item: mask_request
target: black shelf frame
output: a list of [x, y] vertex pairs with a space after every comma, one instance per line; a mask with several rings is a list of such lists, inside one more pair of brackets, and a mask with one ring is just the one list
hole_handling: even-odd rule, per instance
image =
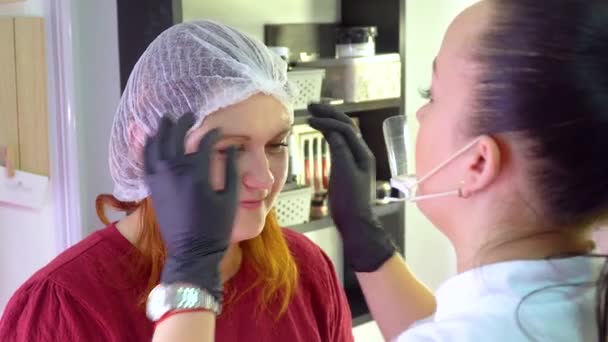
[[[378, 2], [366, 0], [341, 0], [341, 26], [378, 26], [378, 37], [376, 41], [376, 53], [388, 53], [398, 51], [401, 58], [401, 95], [390, 107], [387, 102], [376, 108], [356, 109], [346, 108], [345, 112], [350, 116], [357, 117], [363, 137], [376, 157], [377, 168], [376, 173], [379, 180], [387, 180], [390, 174], [382, 130], [382, 122], [387, 117], [395, 115], [405, 115], [405, 81], [406, 77], [405, 60], [405, 18], [406, 0], [383, 0]], [[350, 305], [354, 327], [372, 320], [371, 316], [361, 289], [352, 269], [344, 262], [344, 288]], [[378, 216], [384, 227], [392, 236], [403, 256], [405, 248], [405, 206], [402, 202], [397, 204], [402, 206], [397, 214]]]
[[[348, 265], [347, 260], [343, 260], [344, 277], [343, 282], [343, 287], [350, 307], [353, 327], [366, 323], [373, 320], [369, 312], [365, 298], [352, 270]], [[390, 203], [374, 205], [372, 209], [374, 213], [383, 224], [386, 230], [391, 236], [396, 243], [399, 252], [403, 255], [404, 251], [403, 237], [404, 231], [394, 224], [403, 226], [405, 218], [405, 202], [390, 202]], [[321, 219], [315, 220], [305, 223], [288, 227], [290, 229], [302, 233], [307, 233], [325, 229], [335, 229], [335, 225], [331, 217], [328, 216]]]
[[[288, 227], [290, 229], [300, 233], [307, 233], [319, 230], [330, 228], [334, 228], [335, 225], [331, 217], [327, 216], [320, 219], [312, 220], [308, 222]], [[400, 210], [403, 210], [404, 206], [404, 202], [393, 202], [385, 204], [378, 204], [373, 207], [373, 211], [375, 215], [381, 218], [390, 215], [399, 213]]]
[[[399, 114], [399, 111], [404, 101], [400, 98], [391, 98], [389, 99], [385, 99], [352, 103], [347, 103], [331, 105], [339, 111], [349, 114], [380, 110], [386, 110], [395, 109], [395, 115]], [[307, 109], [301, 109], [294, 112], [295, 119], [293, 124], [305, 124], [310, 115]]]

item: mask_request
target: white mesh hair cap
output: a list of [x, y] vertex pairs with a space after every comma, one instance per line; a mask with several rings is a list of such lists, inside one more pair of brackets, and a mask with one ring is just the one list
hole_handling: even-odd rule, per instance
[[118, 200], [132, 202], [142, 200], [150, 194], [144, 180], [143, 153], [146, 137], [155, 134], [162, 116], [167, 114], [175, 120], [190, 111], [198, 118], [195, 127], [199, 126], [207, 115], [223, 108], [245, 100], [256, 93], [262, 93], [273, 96], [283, 104], [288, 112], [293, 116], [292, 101], [296, 91], [287, 80], [287, 67], [285, 62], [271, 51], [261, 42], [225, 25], [209, 21], [198, 21], [178, 24], [166, 30], [151, 43], [133, 69], [121, 99], [114, 119], [109, 146], [109, 158], [110, 170], [114, 183], [113, 194]]

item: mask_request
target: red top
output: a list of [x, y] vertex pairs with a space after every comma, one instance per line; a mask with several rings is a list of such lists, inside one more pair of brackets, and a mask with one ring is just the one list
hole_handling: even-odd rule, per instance
[[[0, 342], [71, 341], [150, 341], [153, 333], [153, 325], [146, 317], [142, 308], [138, 306], [139, 294], [144, 290], [147, 279], [135, 278], [127, 258], [135, 249], [113, 225], [95, 233], [64, 252], [28, 280], [12, 297], [6, 308], [0, 324]], [[315, 244], [300, 234], [284, 229], [284, 234], [300, 271], [299, 288], [286, 312], [277, 322], [272, 314], [259, 310], [258, 316], [253, 315], [258, 307], [258, 288], [247, 293], [233, 305], [227, 305], [217, 320], [216, 341], [249, 341], [330, 342], [353, 341], [351, 317], [349, 307], [330, 260]], [[244, 261], [240, 270], [230, 281], [230, 286], [238, 291], [246, 289], [255, 278], [254, 270]]]

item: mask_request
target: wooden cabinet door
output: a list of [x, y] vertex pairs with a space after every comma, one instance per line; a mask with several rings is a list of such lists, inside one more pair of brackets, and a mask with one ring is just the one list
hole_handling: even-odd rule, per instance
[[15, 21], [15, 47], [17, 86], [17, 97], [19, 136], [19, 150], [20, 168], [24, 171], [44, 175], [49, 175], [48, 105], [47, 84], [47, 76], [45, 48], [44, 22], [42, 18], [32, 17], [17, 17]]
[[45, 47], [44, 22], [42, 18], [32, 17], [0, 17], [0, 146], [10, 146], [16, 155], [13, 163], [16, 168], [28, 172], [43, 175], [49, 175], [48, 106], [46, 56]]
[[[16, 66], [14, 27], [14, 19], [9, 17], [0, 17], [0, 146], [10, 146], [15, 150], [17, 157], [19, 154], [18, 112], [17, 101]], [[14, 160], [15, 167], [19, 168], [19, 157]]]

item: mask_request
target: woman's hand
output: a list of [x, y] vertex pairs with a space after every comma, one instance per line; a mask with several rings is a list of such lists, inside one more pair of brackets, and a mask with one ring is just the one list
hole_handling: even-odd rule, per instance
[[329, 185], [329, 200], [331, 215], [341, 235], [346, 256], [353, 269], [358, 272], [371, 272], [376, 270], [395, 253], [396, 249], [389, 236], [384, 230], [372, 211], [370, 200], [371, 179], [375, 173], [375, 161], [372, 153], [355, 129], [351, 119], [344, 114], [336, 111], [332, 106], [313, 104], [308, 108], [313, 117], [309, 120], [309, 124], [314, 128], [322, 132], [330, 147], [331, 155], [331, 165]]
[[184, 140], [188, 131], [195, 122], [193, 114], [185, 114], [175, 124], [167, 117], [163, 117], [157, 134], [148, 139], [145, 148], [145, 165], [146, 179], [149, 187], [156, 216], [159, 223], [162, 236], [166, 244], [168, 255], [161, 277], [161, 282], [167, 284], [178, 283], [190, 283], [208, 291], [220, 302], [222, 297], [222, 285], [219, 274], [219, 264], [229, 245], [238, 202], [238, 179], [235, 158], [236, 149], [228, 149], [225, 189], [216, 192], [209, 183], [210, 165], [213, 146], [218, 139], [220, 133], [216, 130], [211, 131], [202, 138], [197, 152], [185, 155]]

